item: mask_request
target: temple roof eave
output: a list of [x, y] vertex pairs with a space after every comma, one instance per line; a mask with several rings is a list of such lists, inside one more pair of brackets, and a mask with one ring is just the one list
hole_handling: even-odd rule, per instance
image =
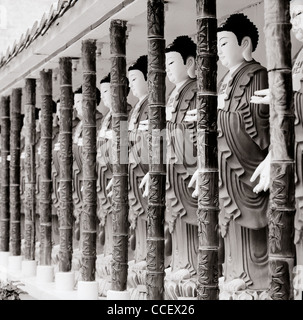
[[[37, 78], [39, 70], [52, 68], [58, 63], [60, 56], [69, 56], [79, 58], [81, 54], [81, 41], [87, 38], [91, 38], [100, 39], [109, 37], [109, 26], [111, 18], [130, 19], [146, 10], [146, 2], [138, 0], [113, 0], [109, 1], [87, 0], [85, 1], [69, 1], [70, 7], [65, 7], [64, 14], [49, 15], [50, 20], [46, 22], [45, 14], [40, 22], [47, 30], [43, 33], [37, 35], [37, 31], [40, 27], [35, 23], [31, 30], [27, 30], [26, 34], [21, 37], [19, 42], [15, 42], [14, 47], [10, 51], [15, 54], [11, 56], [7, 55], [5, 62], [3, 57], [0, 64], [0, 94], [7, 94], [10, 89], [14, 87], [23, 86], [23, 82], [26, 77], [30, 77]], [[47, 27], [48, 22], [52, 25]], [[24, 46], [19, 49], [18, 46]]]
[[[57, 6], [52, 6], [48, 14], [44, 14], [39, 23], [37, 22], [22, 35], [19, 41], [15, 41], [12, 47], [7, 50], [5, 56], [0, 57], [0, 95], [10, 95], [12, 88], [23, 87], [25, 78], [39, 78], [40, 71], [44, 69], [53, 69], [57, 74], [59, 58], [64, 56], [78, 59], [81, 58], [81, 41], [89, 38], [97, 40], [98, 61], [97, 66], [97, 75], [101, 76], [110, 71], [109, 27], [111, 19], [122, 19], [127, 21], [128, 30], [127, 47], [127, 63], [134, 61], [139, 55], [147, 54], [147, 37], [146, 20], [147, 0], [87, 0], [83, 1], [71, 0], [58, 0]], [[186, 34], [194, 38], [196, 37], [196, 1], [167, 0], [165, 8], [165, 39], [168, 44], [178, 35]], [[240, 8], [245, 4], [243, 0], [234, 0], [230, 2], [223, 0], [217, 0], [218, 19]], [[81, 64], [78, 64], [78, 71], [73, 74], [73, 85], [78, 86], [81, 82]], [[263, 0], [246, 0], [245, 5], [262, 6]], [[54, 96], [58, 96], [58, 83], [55, 83]]]

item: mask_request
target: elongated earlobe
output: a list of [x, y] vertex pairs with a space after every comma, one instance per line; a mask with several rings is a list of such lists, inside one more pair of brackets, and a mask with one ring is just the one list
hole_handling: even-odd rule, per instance
[[252, 42], [250, 37], [247, 36], [243, 38], [242, 41], [241, 45], [243, 50], [243, 56], [246, 61], [251, 61], [252, 59]]
[[186, 61], [187, 73], [190, 78], [195, 78], [196, 76], [195, 71], [196, 73], [196, 67], [195, 58], [193, 56], [189, 56], [191, 57], [188, 57]]

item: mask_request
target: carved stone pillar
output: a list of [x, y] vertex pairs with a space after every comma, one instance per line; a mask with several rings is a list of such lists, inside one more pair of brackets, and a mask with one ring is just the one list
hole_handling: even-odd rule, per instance
[[[20, 207], [21, 215], [21, 239], [25, 240], [24, 239], [24, 235], [25, 211], [25, 120], [24, 107], [22, 108], [23, 104], [21, 107], [21, 117], [22, 121], [20, 148], [20, 193], [21, 209]], [[21, 255], [24, 255], [24, 243], [21, 242]], [[23, 88], [22, 93], [24, 96], [24, 90]]]
[[[59, 235], [58, 223], [59, 201], [59, 189], [60, 179], [59, 172], [60, 174], [59, 165], [59, 160], [60, 154], [59, 145], [59, 123], [53, 122], [53, 128], [52, 133], [53, 131], [52, 146], [52, 180], [53, 184], [52, 191], [52, 241], [55, 245], [59, 244]], [[60, 106], [57, 104], [57, 108]], [[54, 116], [57, 117], [57, 115]]]
[[294, 109], [293, 105], [291, 47], [290, 29], [291, 29], [288, 0], [277, 1], [273, 0], [265, 0], [264, 4], [265, 16], [265, 30], [267, 65], [269, 80], [269, 87], [271, 92], [270, 115], [270, 130], [272, 151], [271, 166], [271, 193], [270, 210], [268, 215], [269, 223], [269, 275], [271, 280], [269, 293], [272, 300], [288, 300], [293, 298], [291, 273], [294, 265], [294, 246], [293, 242], [294, 228], [295, 201], [294, 164]]
[[6, 96], [1, 98], [1, 108], [0, 112], [1, 116], [1, 147], [0, 145], [1, 153], [1, 184], [0, 188], [1, 192], [1, 198], [0, 202], [1, 206], [0, 211], [0, 251], [7, 252], [9, 251], [9, 240], [10, 234], [9, 230], [10, 220], [10, 211], [9, 204], [10, 200], [9, 185], [9, 162], [8, 157], [10, 153], [10, 96]]
[[36, 169], [35, 152], [35, 146], [36, 128], [35, 115], [36, 93], [36, 79], [26, 79], [25, 82], [25, 153], [25, 203], [24, 207], [25, 217], [25, 249], [24, 256], [25, 260], [35, 260], [35, 220], [36, 216], [35, 203]]
[[217, 143], [217, 33], [216, 0], [196, 0], [197, 16], [197, 69], [198, 73], [197, 80], [197, 85], [198, 89], [197, 96], [197, 134], [198, 168], [199, 172], [198, 177], [199, 194], [197, 215], [198, 221], [199, 243], [197, 296], [199, 300], [218, 300], [219, 296], [218, 279], [218, 249], [219, 245], [218, 224], [219, 206], [218, 193], [218, 166]]
[[[35, 221], [36, 237], [35, 235], [36, 243], [36, 249], [35, 258], [40, 261], [40, 254], [39, 250], [40, 244], [40, 211], [39, 207], [40, 205], [41, 183], [41, 171], [40, 162], [41, 140], [41, 127], [40, 123], [41, 117], [41, 107], [39, 104], [39, 109], [37, 106], [35, 109], [36, 132], [35, 137], [35, 163], [36, 167], [35, 169], [36, 173], [35, 194], [35, 210], [36, 216]], [[40, 83], [40, 78], [39, 81]], [[38, 247], [37, 245], [38, 242]]]
[[82, 52], [83, 74], [82, 90], [83, 98], [82, 104], [83, 116], [82, 120], [83, 124], [83, 131], [82, 135], [83, 141], [82, 153], [83, 157], [83, 208], [80, 219], [80, 225], [81, 237], [80, 235], [82, 260], [81, 267], [81, 279], [84, 281], [95, 281], [95, 275], [96, 250], [97, 204], [96, 179], [96, 156], [97, 152], [96, 147], [96, 40], [85, 40], [82, 44]]
[[60, 248], [59, 255], [59, 272], [70, 272], [72, 264], [73, 244], [73, 212], [72, 185], [73, 181], [72, 176], [73, 175], [72, 168], [73, 163], [72, 144], [72, 128], [73, 106], [72, 75], [72, 65], [71, 58], [65, 57], [59, 59], [60, 79], [60, 126], [59, 130], [60, 152], [60, 208], [58, 213], [59, 225]]
[[52, 70], [40, 71], [41, 87], [41, 99], [42, 103], [41, 108], [41, 124], [40, 153], [40, 171], [41, 177], [40, 184], [40, 202], [39, 206], [40, 212], [40, 265], [51, 265], [52, 237], [52, 178], [51, 174], [52, 158], [52, 115], [53, 111], [52, 98]]
[[113, 251], [112, 274], [112, 290], [119, 291], [125, 291], [127, 286], [128, 250], [128, 232], [129, 228], [128, 215], [129, 210], [128, 199], [128, 133], [127, 90], [126, 67], [126, 21], [120, 20], [112, 20], [110, 28], [111, 75], [112, 114], [112, 125], [113, 139], [112, 143], [113, 161], [112, 209], [113, 221]]
[[13, 89], [11, 99], [11, 120], [10, 143], [10, 157], [11, 155], [10, 164], [10, 230], [11, 244], [10, 251], [13, 256], [21, 256], [21, 215], [20, 182], [20, 147], [21, 115], [21, 103], [22, 91], [21, 87], [16, 89]]
[[160, 0], [148, 0], [147, 5], [148, 50], [148, 82], [149, 124], [149, 189], [147, 214], [148, 218], [147, 245], [147, 276], [146, 274], [147, 296], [147, 300], [164, 300], [164, 229], [165, 197], [166, 169], [164, 151], [165, 135], [161, 134], [166, 127], [165, 100], [165, 94], [166, 90], [165, 81], [165, 50], [164, 27], [164, 1]]

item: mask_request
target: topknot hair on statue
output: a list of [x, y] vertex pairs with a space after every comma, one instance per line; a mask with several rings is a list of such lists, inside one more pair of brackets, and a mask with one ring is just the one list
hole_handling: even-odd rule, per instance
[[196, 58], [196, 53], [197, 47], [195, 43], [189, 36], [183, 35], [184, 36], [179, 36], [170, 44], [166, 47], [165, 52], [165, 53], [172, 52], [176, 52], [180, 53], [183, 59], [185, 65], [188, 57], [192, 57]]
[[217, 32], [227, 31], [235, 34], [237, 38], [238, 42], [240, 46], [242, 41], [245, 36], [246, 36], [250, 37], [252, 42], [252, 51], [256, 51], [255, 50], [258, 44], [259, 37], [259, 33], [257, 28], [254, 23], [250, 20], [249, 20], [247, 16], [242, 13], [237, 13], [231, 15], [218, 27]]
[[36, 107], [35, 108], [35, 120], [39, 120], [39, 113], [41, 109], [40, 109]]
[[74, 95], [77, 94], [82, 94], [82, 86], [80, 85], [81, 86], [77, 87], [75, 91], [74, 90]]
[[100, 104], [101, 98], [101, 93], [98, 87], [96, 87], [96, 105], [98, 106]]
[[111, 80], [110, 73], [109, 73], [101, 79], [100, 84], [105, 83], [110, 83]]
[[20, 114], [20, 118], [21, 128], [22, 128], [24, 124], [25, 115], [22, 113]]
[[[101, 95], [100, 91], [96, 86], [96, 103], [98, 106], [101, 100]], [[81, 85], [74, 91], [74, 95], [77, 94], [82, 94], [82, 85]]]
[[128, 71], [134, 70], [138, 70], [142, 72], [144, 76], [145, 81], [147, 81], [148, 63], [148, 56], [146, 55], [141, 55], [128, 69]]

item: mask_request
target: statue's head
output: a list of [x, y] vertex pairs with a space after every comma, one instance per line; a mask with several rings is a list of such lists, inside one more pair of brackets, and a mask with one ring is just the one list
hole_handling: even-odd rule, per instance
[[148, 94], [147, 74], [148, 68], [148, 59], [147, 55], [141, 55], [128, 69], [129, 86], [134, 96], [140, 99]]
[[[82, 117], [83, 113], [82, 108], [83, 95], [82, 94], [82, 86], [81, 84], [74, 92], [74, 108], [76, 109], [78, 116]], [[100, 90], [96, 87], [96, 104], [99, 105], [101, 98]]]
[[195, 78], [195, 67], [196, 49], [196, 45], [190, 37], [186, 36], [178, 36], [172, 43], [167, 46], [165, 50], [166, 62], [166, 68], [167, 76], [170, 81], [176, 85], [184, 81], [190, 77]]
[[217, 30], [218, 44], [218, 54], [221, 62], [226, 68], [230, 69], [241, 63], [245, 60], [248, 61], [252, 60], [251, 54], [254, 52], [257, 46], [259, 38], [258, 28], [248, 19], [248, 17], [241, 13], [236, 13], [238, 14], [233, 14], [227, 18], [227, 20], [219, 26]]
[[100, 83], [101, 99], [106, 107], [110, 109], [111, 109], [111, 98], [110, 81], [110, 73], [107, 74], [109, 75], [107, 75], [101, 79]]
[[290, 14], [292, 27], [292, 31], [294, 34], [297, 40], [298, 40], [303, 43], [303, 0], [291, 0], [290, 3]]
[[[111, 76], [109, 72], [106, 76], [101, 79], [100, 84], [101, 99], [106, 107], [110, 109], [111, 110], [112, 99], [111, 96]], [[129, 93], [129, 82], [127, 76], [126, 79], [126, 97]]]

